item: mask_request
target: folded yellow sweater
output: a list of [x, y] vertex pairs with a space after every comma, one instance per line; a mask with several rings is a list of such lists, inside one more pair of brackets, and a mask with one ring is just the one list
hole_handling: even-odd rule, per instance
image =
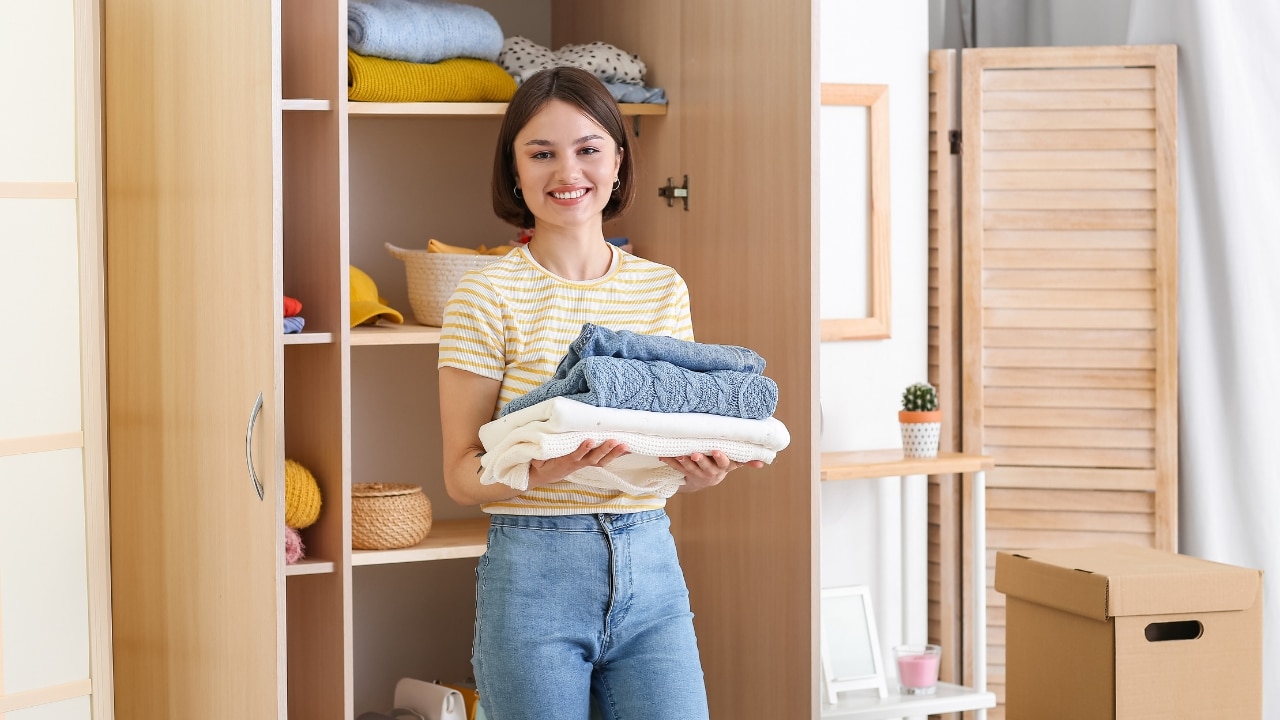
[[458, 254], [505, 255], [512, 250], [512, 246], [496, 246], [492, 248], [488, 248], [483, 244], [474, 249], [451, 245], [439, 241], [435, 239], [429, 239], [427, 249], [431, 253]]
[[509, 102], [516, 89], [515, 81], [502, 67], [493, 62], [469, 58], [452, 58], [436, 63], [414, 63], [359, 55], [348, 50], [349, 79], [348, 98], [353, 101], [384, 102]]

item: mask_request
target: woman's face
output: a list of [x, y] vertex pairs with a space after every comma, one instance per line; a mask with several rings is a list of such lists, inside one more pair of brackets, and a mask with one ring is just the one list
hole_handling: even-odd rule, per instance
[[540, 227], [548, 225], [571, 227], [600, 223], [602, 211], [609, 201], [621, 161], [621, 150], [604, 129], [573, 105], [559, 100], [551, 100], [533, 117], [516, 136], [514, 143], [515, 171], [526, 204]]

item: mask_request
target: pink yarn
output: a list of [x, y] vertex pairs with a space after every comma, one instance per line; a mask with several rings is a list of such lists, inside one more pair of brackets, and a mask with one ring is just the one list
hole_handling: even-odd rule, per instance
[[304, 546], [299, 531], [293, 528], [285, 527], [285, 559], [287, 564], [294, 564], [304, 557]]

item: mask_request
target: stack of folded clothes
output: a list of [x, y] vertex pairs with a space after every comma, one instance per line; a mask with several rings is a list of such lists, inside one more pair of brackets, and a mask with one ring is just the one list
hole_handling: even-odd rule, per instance
[[592, 487], [668, 498], [685, 482], [682, 474], [658, 459], [721, 450], [729, 459], [741, 463], [757, 460], [768, 463], [789, 444], [789, 431], [773, 416], [779, 394], [776, 383], [763, 375], [764, 359], [745, 347], [706, 344], [615, 330], [587, 323], [573, 343], [551, 380], [507, 404], [499, 418], [481, 427], [479, 436], [486, 452], [481, 460], [483, 484], [502, 483], [519, 490], [527, 490], [529, 461], [557, 458], [575, 451], [584, 440], [616, 440], [626, 445], [629, 453], [606, 466], [585, 468], [572, 475], [573, 482]]
[[302, 308], [302, 303], [295, 298], [288, 296], [284, 296], [283, 301], [283, 333], [289, 334], [301, 333], [305, 326], [305, 319], [300, 315]]
[[521, 84], [538, 71], [557, 66], [572, 66], [592, 72], [606, 87], [617, 102], [665, 104], [667, 100], [664, 89], [644, 86], [647, 65], [636, 55], [627, 53], [613, 45], [599, 41], [585, 44], [566, 45], [555, 51], [520, 36], [513, 36], [504, 42], [497, 62]]
[[507, 102], [515, 92], [516, 83], [496, 61], [503, 45], [503, 33], [493, 16], [481, 8], [439, 0], [351, 0], [348, 4], [348, 99], [355, 101], [388, 102]]

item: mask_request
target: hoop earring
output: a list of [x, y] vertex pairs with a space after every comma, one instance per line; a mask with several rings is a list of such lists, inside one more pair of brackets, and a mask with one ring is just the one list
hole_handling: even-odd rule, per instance
[[513, 188], [513, 192], [514, 196], [518, 199], [523, 199], [522, 191], [518, 185], [514, 185]]
[[619, 178], [615, 178], [615, 180], [612, 186], [612, 190], [616, 192], [620, 187], [620, 180]]

